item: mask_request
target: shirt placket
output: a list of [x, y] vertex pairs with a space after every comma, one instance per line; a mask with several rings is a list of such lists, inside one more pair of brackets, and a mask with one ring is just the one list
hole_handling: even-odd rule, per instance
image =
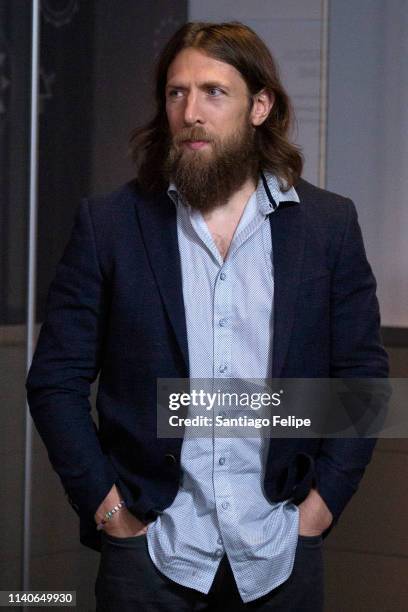
[[[232, 277], [228, 258], [227, 262], [223, 263], [217, 276], [214, 289], [213, 318], [213, 335], [214, 357], [213, 365], [214, 387], [214, 393], [220, 389], [221, 393], [229, 390], [228, 380], [230, 376], [231, 366], [232, 326], [231, 306], [232, 292]], [[231, 512], [235, 511], [233, 505], [234, 494], [229, 473], [230, 469], [231, 439], [223, 437], [223, 429], [215, 426], [215, 416], [225, 417], [229, 415], [229, 410], [221, 402], [214, 411], [213, 430], [214, 455], [213, 476], [214, 490], [219, 526], [222, 535], [226, 534], [232, 522]], [[218, 545], [222, 543], [222, 536], [218, 540]]]

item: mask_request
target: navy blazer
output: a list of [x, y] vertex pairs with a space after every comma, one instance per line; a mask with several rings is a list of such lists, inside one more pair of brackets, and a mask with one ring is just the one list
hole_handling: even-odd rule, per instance
[[[142, 520], [151, 520], [171, 504], [179, 488], [181, 439], [158, 439], [156, 431], [156, 378], [187, 378], [189, 374], [188, 353], [175, 206], [166, 193], [155, 196], [144, 196], [135, 180], [106, 196], [82, 200], [77, 212], [74, 227], [49, 290], [45, 316], [26, 383], [28, 401], [32, 417], [71, 504], [80, 517], [80, 541], [86, 545], [100, 551], [100, 533], [95, 530], [94, 514], [114, 483], [118, 484], [130, 510]], [[375, 281], [365, 251], [353, 201], [318, 188], [301, 179], [296, 186], [301, 204], [283, 202], [270, 217], [272, 236], [275, 291], [272, 377], [388, 377], [388, 360], [380, 339], [380, 320]], [[356, 489], [374, 448], [375, 439], [271, 439], [264, 478], [264, 490], [271, 502], [292, 498], [296, 504], [304, 499], [312, 486], [316, 487], [334, 516], [333, 526]], [[90, 385], [100, 374], [96, 404], [99, 420], [98, 429], [90, 414]]]

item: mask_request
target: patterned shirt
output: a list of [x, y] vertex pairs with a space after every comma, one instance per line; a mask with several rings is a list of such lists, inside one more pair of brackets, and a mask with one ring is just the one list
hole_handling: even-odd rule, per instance
[[[240, 595], [244, 603], [257, 599], [287, 580], [292, 571], [297, 543], [299, 514], [297, 506], [289, 499], [275, 504], [267, 499], [262, 486], [269, 441], [268, 437], [191, 437], [186, 426], [181, 453], [182, 482], [173, 503], [148, 526], [147, 541], [150, 557], [160, 571], [175, 582], [205, 593], [209, 592], [223, 554], [227, 554]], [[300, 201], [294, 187], [286, 192], [281, 191], [276, 176], [266, 172], [261, 174], [257, 188], [248, 200], [225, 259], [221, 257], [202, 214], [183, 202], [174, 184], [170, 183], [168, 193], [177, 208], [177, 226], [187, 330], [190, 370], [190, 379], [265, 379], [271, 377], [273, 340], [273, 306], [274, 284], [272, 245], [269, 217], [282, 201]], [[215, 410], [211, 417], [225, 416], [225, 411]]]

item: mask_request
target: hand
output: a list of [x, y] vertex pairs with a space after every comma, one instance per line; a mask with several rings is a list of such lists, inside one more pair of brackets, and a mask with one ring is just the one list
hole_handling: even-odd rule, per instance
[[147, 532], [147, 525], [136, 517], [126, 508], [122, 508], [121, 510], [114, 514], [110, 520], [104, 525], [104, 531], [109, 535], [116, 537], [130, 537], [142, 535]]
[[311, 489], [308, 495], [302, 503], [298, 505], [299, 511], [299, 535], [312, 536], [320, 535], [329, 527], [333, 520], [333, 516], [326, 504], [316, 489]]
[[[116, 537], [128, 537], [145, 534], [147, 530], [147, 526], [130, 512], [126, 507], [122, 507], [119, 511], [115, 512], [103, 528], [105, 532]], [[94, 517], [96, 524], [100, 523], [107, 512], [117, 505], [122, 498], [120, 491], [114, 484], [108, 494], [100, 505]]]

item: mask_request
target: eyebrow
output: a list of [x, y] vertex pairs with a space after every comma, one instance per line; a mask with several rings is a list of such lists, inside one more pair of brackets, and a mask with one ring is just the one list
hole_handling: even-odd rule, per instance
[[[215, 80], [210, 80], [212, 81], [206, 81], [199, 84], [199, 88], [202, 89], [206, 89], [214, 87], [223, 89], [224, 90], [228, 92], [230, 91], [230, 88], [224, 84], [220, 82]], [[166, 90], [169, 89], [178, 89], [185, 90], [188, 88], [187, 87], [181, 84], [173, 83], [175, 84], [170, 83], [166, 85]]]

